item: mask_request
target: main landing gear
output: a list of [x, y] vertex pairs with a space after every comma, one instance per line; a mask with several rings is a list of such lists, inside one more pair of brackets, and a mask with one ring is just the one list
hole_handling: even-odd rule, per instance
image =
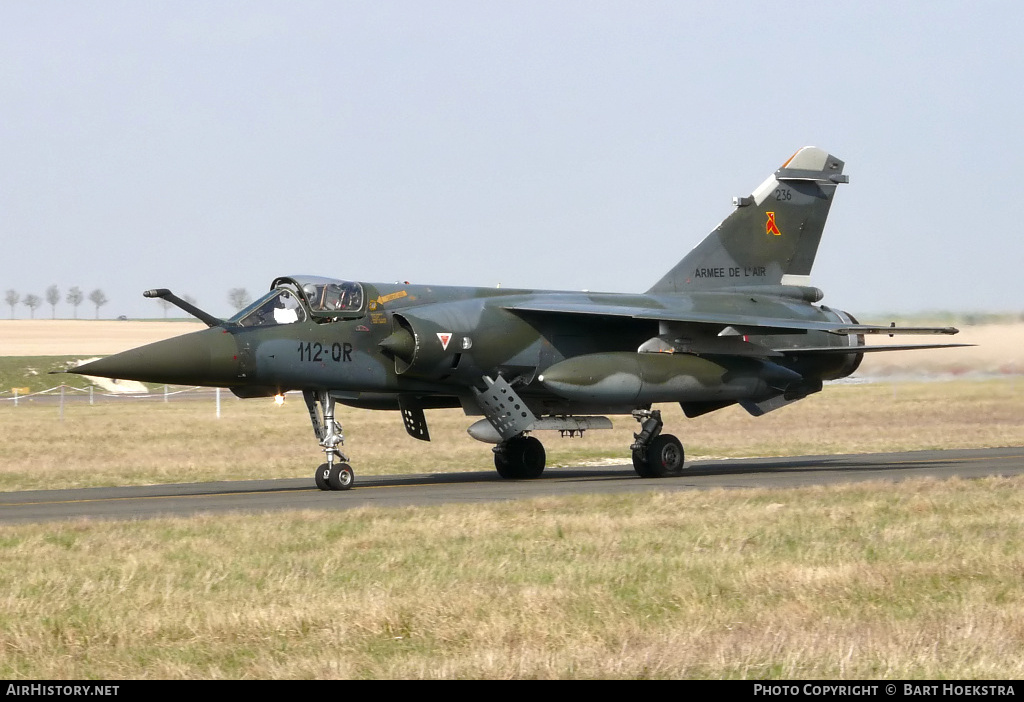
[[[354, 485], [354, 472], [340, 447], [345, 444], [341, 425], [335, 418], [335, 399], [326, 391], [304, 390], [303, 394], [316, 437], [325, 454], [326, 461], [317, 468], [314, 475], [316, 486], [322, 490], [348, 490]], [[663, 423], [660, 410], [635, 410], [631, 414], [641, 425], [631, 449], [634, 469], [641, 478], [656, 478], [677, 476], [683, 473], [684, 449], [678, 438], [669, 434], [662, 434]], [[521, 431], [498, 443], [494, 448], [494, 465], [499, 475], [506, 479], [534, 479], [540, 477], [545, 469], [546, 453], [542, 443], [536, 438]], [[533, 428], [560, 430], [565, 435], [575, 435], [589, 428], [601, 428], [599, 419], [611, 426], [606, 418], [596, 417], [533, 417], [530, 423]], [[520, 402], [513, 394], [511, 402]]]
[[315, 483], [320, 490], [349, 490], [354, 482], [354, 473], [346, 457], [338, 447], [345, 444], [341, 425], [335, 419], [335, 401], [326, 390], [319, 393], [306, 389], [303, 394], [315, 433], [325, 453], [326, 461], [317, 468], [315, 474]]
[[631, 446], [634, 469], [641, 478], [654, 478], [678, 476], [682, 473], [684, 461], [684, 449], [678, 438], [669, 434], [661, 434], [663, 423], [660, 410], [634, 410], [631, 415], [642, 425], [639, 433], [634, 434], [635, 441]]
[[493, 449], [495, 466], [500, 476], [506, 479], [532, 479], [540, 477], [545, 468], [546, 454], [542, 444], [537, 438], [530, 436], [518, 435], [500, 443]]
[[[640, 431], [634, 435], [635, 442], [630, 446], [634, 469], [639, 476], [645, 478], [675, 477], [682, 474], [685, 457], [684, 449], [679, 439], [673, 435], [661, 433], [663, 423], [660, 410], [636, 410], [631, 414], [641, 425]], [[540, 477], [544, 470], [546, 457], [544, 448], [539, 440], [531, 436], [520, 434], [499, 443], [493, 450], [495, 467], [502, 478], [511, 479], [532, 479]]]

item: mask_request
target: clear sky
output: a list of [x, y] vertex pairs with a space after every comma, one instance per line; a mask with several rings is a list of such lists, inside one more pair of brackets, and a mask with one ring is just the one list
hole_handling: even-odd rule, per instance
[[[839, 189], [811, 279], [831, 304], [872, 322], [871, 313], [929, 310], [1024, 311], [1024, 238], [1019, 207], [1024, 119], [1024, 2], [888, 2], [428, 1], [64, 2], [0, 0], [0, 289], [43, 295], [47, 285], [103, 289], [109, 299], [100, 316], [161, 316], [159, 305], [140, 296], [147, 287], [168, 287], [215, 314], [229, 314], [228, 289], [240, 286], [257, 295], [279, 274], [313, 274], [357, 280], [640, 292], [654, 282], [731, 212], [731, 197], [748, 194], [800, 146], [817, 145], [846, 161], [851, 183]], [[87, 301], [78, 316], [95, 314]]]

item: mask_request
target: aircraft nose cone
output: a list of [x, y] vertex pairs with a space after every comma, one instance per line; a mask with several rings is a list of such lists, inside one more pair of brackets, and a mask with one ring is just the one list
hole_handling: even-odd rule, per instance
[[232, 334], [219, 327], [209, 329], [149, 344], [85, 364], [69, 371], [78, 374], [155, 383], [194, 385], [227, 386], [237, 383], [239, 374], [238, 346]]

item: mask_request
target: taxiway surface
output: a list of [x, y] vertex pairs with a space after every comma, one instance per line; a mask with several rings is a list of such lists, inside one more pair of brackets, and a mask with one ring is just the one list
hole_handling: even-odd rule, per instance
[[314, 488], [312, 477], [306, 478], [14, 492], [0, 493], [0, 523], [22, 523], [83, 518], [134, 519], [236, 511], [259, 512], [287, 509], [347, 509], [366, 506], [388, 507], [493, 501], [576, 494], [762, 487], [781, 488], [875, 480], [896, 481], [917, 477], [950, 478], [976, 478], [994, 475], [1010, 476], [1024, 474], [1024, 447], [992, 449], [923, 451], [899, 453], [710, 460], [693, 462], [682, 477], [650, 480], [639, 479], [629, 465], [548, 469], [540, 480], [506, 481], [491, 472], [476, 472], [386, 476], [356, 476], [356, 488], [345, 492], [324, 492]]

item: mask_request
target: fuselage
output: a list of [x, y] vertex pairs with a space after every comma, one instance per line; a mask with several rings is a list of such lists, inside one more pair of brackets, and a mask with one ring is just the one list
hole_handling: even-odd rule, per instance
[[[841, 377], [856, 368], [856, 354], [793, 356], [737, 355], [735, 350], [751, 343], [739, 327], [722, 336], [721, 325], [683, 324], [655, 318], [662, 309], [665, 316], [792, 319], [816, 322], [851, 322], [850, 316], [790, 295], [770, 295], [755, 291], [652, 295], [394, 284], [351, 283], [301, 277], [278, 278], [271, 292], [224, 324], [97, 361], [80, 372], [144, 381], [229, 387], [241, 396], [273, 395], [291, 390], [329, 391], [350, 404], [397, 409], [399, 395], [415, 395], [424, 406], [466, 405], [465, 399], [485, 376], [516, 380], [522, 396], [541, 414], [590, 412], [621, 413], [656, 402], [717, 402], [759, 398], [780, 390], [778, 386]], [[863, 342], [857, 338], [816, 331], [756, 337], [757, 348], [848, 347]], [[324, 308], [325, 288], [336, 284], [348, 301]], [[652, 342], [673, 344], [673, 353], [640, 351]]]

